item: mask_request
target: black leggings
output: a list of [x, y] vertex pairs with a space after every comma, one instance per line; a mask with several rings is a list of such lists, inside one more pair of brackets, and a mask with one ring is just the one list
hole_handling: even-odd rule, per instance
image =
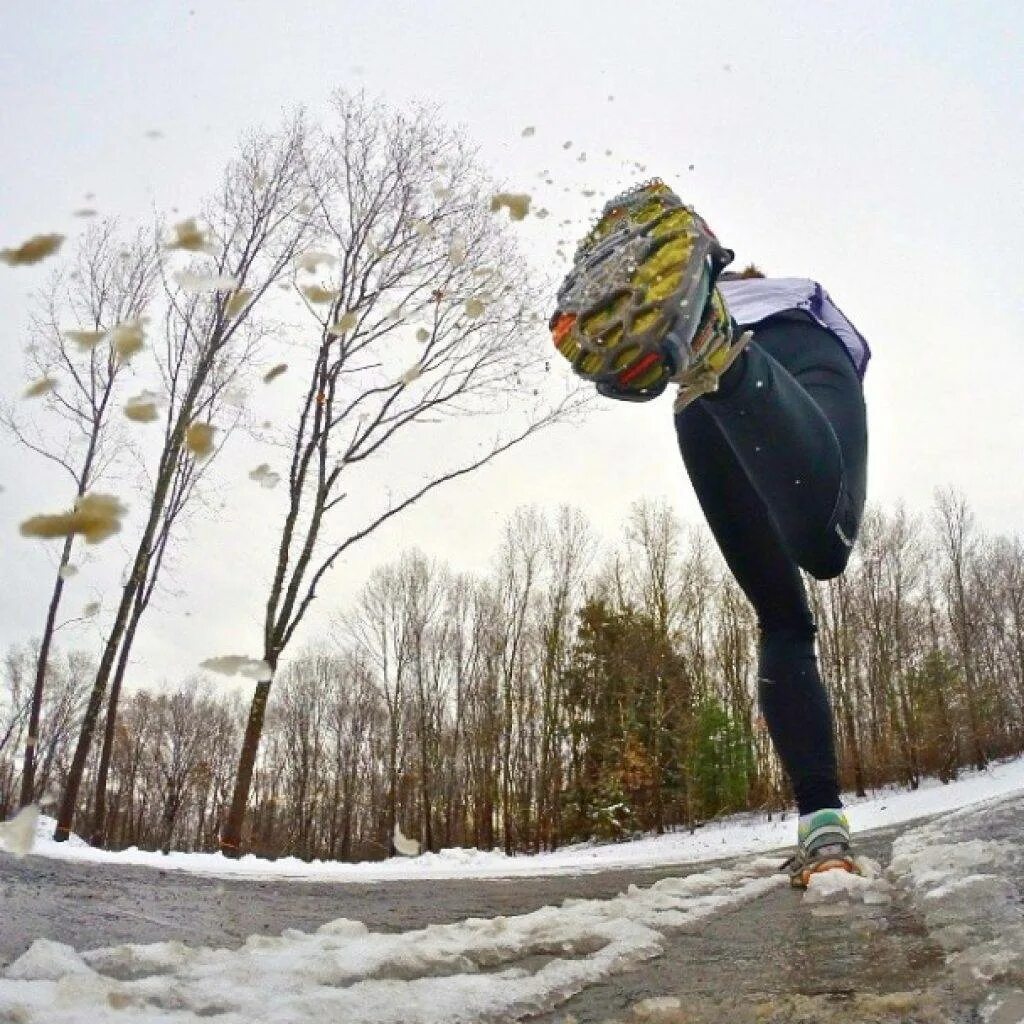
[[710, 527], [728, 565], [756, 612], [760, 631], [758, 688], [761, 709], [778, 753], [790, 778], [801, 814], [840, 804], [831, 710], [819, 673], [814, 646], [816, 629], [799, 569], [823, 580], [843, 572], [858, 529], [866, 495], [866, 416], [862, 388], [852, 362], [837, 339], [801, 313], [786, 313], [759, 323], [747, 351], [727, 374], [718, 393], [698, 400], [676, 417], [676, 429], [685, 465]]

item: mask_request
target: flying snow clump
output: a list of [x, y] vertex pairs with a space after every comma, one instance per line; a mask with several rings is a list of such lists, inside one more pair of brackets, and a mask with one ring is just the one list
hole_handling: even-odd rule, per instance
[[65, 239], [65, 235], [53, 233], [35, 235], [16, 247], [0, 249], [0, 260], [10, 266], [19, 266], [32, 265], [40, 262], [57, 252]]
[[294, 264], [297, 270], [301, 270], [313, 273], [317, 271], [321, 264], [332, 266], [337, 262], [337, 258], [332, 254], [328, 252], [315, 250], [311, 250], [296, 257]]
[[146, 423], [155, 421], [158, 417], [158, 404], [159, 396], [150, 391], [144, 391], [139, 394], [128, 399], [123, 409], [124, 416], [133, 422]]
[[43, 396], [54, 390], [57, 383], [56, 379], [48, 375], [46, 375], [31, 384], [23, 393], [24, 398], [29, 399]]
[[101, 330], [84, 330], [72, 329], [63, 331], [64, 337], [68, 339], [83, 351], [90, 351], [95, 348], [106, 335], [108, 332]]
[[67, 513], [36, 515], [19, 525], [22, 536], [43, 539], [55, 539], [75, 535], [82, 535], [88, 544], [94, 544], [105, 540], [120, 530], [122, 518], [127, 510], [115, 496], [102, 494], [86, 494], [77, 501], [73, 510]]
[[510, 218], [515, 221], [522, 221], [528, 213], [532, 197], [524, 193], [514, 193], [502, 192], [494, 195], [490, 201], [490, 212], [497, 212], [504, 208], [508, 210]]
[[401, 856], [414, 857], [418, 855], [420, 851], [420, 843], [416, 840], [408, 838], [402, 832], [397, 821], [394, 826], [393, 837], [394, 848]]
[[207, 659], [201, 662], [199, 667], [219, 674], [231, 676], [237, 675], [258, 681], [266, 681], [272, 677], [271, 669], [265, 660], [239, 655], [224, 655]]
[[252, 297], [253, 292], [249, 289], [240, 288], [230, 296], [225, 304], [224, 311], [225, 318], [232, 319], [242, 312]]
[[0, 845], [9, 853], [19, 858], [27, 854], [32, 848], [34, 842], [39, 814], [39, 810], [36, 805], [30, 804], [19, 811], [15, 817], [8, 821], [0, 823]]
[[455, 233], [452, 237], [449, 248], [449, 260], [453, 266], [457, 267], [462, 265], [465, 261], [467, 257], [467, 242], [465, 236], [460, 233]]
[[195, 294], [211, 293], [221, 290], [237, 290], [239, 282], [236, 277], [225, 274], [199, 274], [186, 270], [180, 270], [171, 275], [184, 292]]
[[112, 346], [121, 361], [129, 361], [144, 345], [144, 331], [142, 321], [137, 319], [119, 324], [113, 328], [110, 333]]
[[174, 237], [164, 245], [166, 249], [212, 254], [214, 247], [208, 234], [199, 227], [195, 218], [189, 218], [173, 226]]
[[316, 284], [305, 286], [300, 289], [303, 295], [311, 302], [315, 304], [325, 304], [331, 302], [336, 299], [339, 293], [337, 289], [326, 288]]
[[281, 478], [279, 474], [271, 469], [268, 463], [262, 463], [258, 466], [248, 473], [249, 479], [260, 484], [260, 486], [266, 489], [272, 489], [277, 486]]
[[212, 454], [215, 429], [211, 424], [194, 422], [186, 430], [185, 442], [187, 450], [198, 460], [207, 458]]
[[353, 311], [348, 311], [326, 328], [328, 333], [335, 336], [343, 336], [354, 328], [358, 321], [358, 315]]
[[423, 366], [421, 362], [417, 362], [404, 371], [399, 378], [400, 383], [404, 385], [410, 384], [422, 374], [423, 370]]

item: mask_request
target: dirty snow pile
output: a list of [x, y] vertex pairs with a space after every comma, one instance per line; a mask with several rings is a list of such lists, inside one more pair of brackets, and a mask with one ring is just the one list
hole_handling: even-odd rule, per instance
[[980, 1004], [980, 1019], [988, 1024], [1017, 1024], [1024, 1019], [1024, 913], [1020, 883], [1024, 876], [1024, 822], [1019, 821], [1019, 802], [1004, 801], [952, 813], [911, 831], [895, 841], [889, 875], [911, 894], [931, 936], [947, 951], [947, 964], [957, 991]]
[[[797, 828], [792, 814], [768, 817], [762, 813], [743, 813], [711, 822], [693, 832], [683, 831], [610, 844], [581, 844], [534, 855], [507, 856], [502, 850], [448, 849], [415, 857], [356, 863], [305, 861], [289, 856], [272, 861], [251, 855], [232, 860], [215, 853], [161, 853], [131, 848], [117, 852], [95, 849], [82, 842], [53, 843], [54, 820], [42, 816], [32, 853], [58, 859], [121, 865], [137, 865], [192, 872], [208, 876], [329, 881], [352, 883], [407, 879], [499, 878], [562, 875], [702, 862], [718, 858], [755, 855], [792, 846]], [[1024, 757], [993, 765], [981, 772], [964, 772], [958, 781], [946, 785], [926, 778], [915, 792], [891, 788], [876, 791], [864, 799], [846, 793], [843, 798], [855, 834], [965, 807], [995, 797], [1024, 791]], [[415, 839], [410, 823], [403, 823], [405, 832]]]
[[240, 949], [191, 948], [180, 942], [118, 945], [78, 954], [69, 946], [39, 939], [0, 977], [0, 1020], [29, 1024], [93, 1024], [104, 1019], [126, 1024], [198, 1024], [213, 1017], [221, 1024], [282, 1024], [313, 1020], [344, 1021], [348, 1024], [449, 1024], [504, 1017], [516, 1018], [552, 1009], [586, 986], [659, 955], [664, 931], [693, 923], [786, 883], [774, 859], [760, 859], [739, 870], [713, 869], [684, 878], [664, 879], [645, 889], [634, 887], [611, 900], [572, 899], [519, 916], [475, 919], [398, 934], [372, 932], [359, 922], [340, 918], [309, 934], [289, 929], [279, 937], [251, 936]]
[[856, 861], [859, 874], [838, 870], [831, 870], [812, 876], [803, 897], [803, 902], [814, 916], [839, 916], [861, 908], [882, 908], [891, 904], [893, 886], [882, 874], [880, 865], [869, 857], [857, 857]]

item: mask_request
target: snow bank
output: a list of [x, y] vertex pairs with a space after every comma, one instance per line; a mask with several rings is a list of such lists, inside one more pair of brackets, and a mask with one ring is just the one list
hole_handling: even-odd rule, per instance
[[[557, 875], [691, 863], [766, 852], [794, 844], [795, 824], [792, 815], [768, 821], [764, 815], [747, 813], [726, 818], [696, 830], [608, 845], [587, 844], [567, 847], [553, 853], [509, 857], [500, 852], [456, 848], [409, 858], [352, 864], [283, 858], [272, 861], [249, 855], [233, 861], [218, 854], [155, 853], [132, 848], [117, 852], [97, 850], [80, 841], [58, 844], [51, 841], [53, 819], [42, 818], [33, 854], [68, 860], [140, 865], [220, 877], [268, 878], [356, 883], [395, 879], [502, 878], [541, 875]], [[965, 807], [993, 797], [1024, 791], [1024, 757], [993, 766], [984, 772], [965, 773], [959, 781], [946, 785], [927, 779], [917, 791], [890, 789], [877, 791], [868, 798], [844, 797], [854, 832], [896, 824]]]
[[889, 875], [909, 892], [931, 935], [947, 952], [947, 962], [954, 987], [963, 996], [979, 1004], [980, 1019], [987, 1022], [1024, 1021], [1024, 912], [1020, 881], [1024, 876], [1024, 823], [1020, 819], [1020, 801], [1009, 801], [952, 813], [910, 831], [895, 841]]
[[685, 878], [665, 879], [645, 890], [635, 887], [611, 900], [570, 900], [523, 915], [466, 921], [397, 934], [371, 932], [361, 923], [343, 919], [326, 924], [311, 934], [288, 929], [279, 937], [251, 936], [240, 949], [191, 948], [179, 942], [113, 946], [79, 954], [69, 947], [41, 939], [7, 969], [0, 981], [0, 1019], [26, 1024], [89, 1024], [108, 1019], [129, 1024], [200, 1024], [213, 1016], [220, 1024], [289, 1024], [299, 1020], [327, 1020], [358, 1024], [432, 1024], [515, 1018], [552, 1009], [586, 986], [659, 955], [665, 931], [692, 923], [786, 883], [774, 859], [761, 859], [740, 870], [711, 869]]

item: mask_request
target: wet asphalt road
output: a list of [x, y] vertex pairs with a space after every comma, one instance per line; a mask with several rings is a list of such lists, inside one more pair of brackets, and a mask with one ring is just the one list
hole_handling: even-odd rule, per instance
[[646, 887], [661, 878], [678, 877], [705, 869], [706, 865], [663, 866], [653, 870], [620, 870], [580, 875], [487, 880], [390, 881], [354, 884], [207, 878], [175, 871], [66, 862], [33, 856], [18, 860], [0, 854], [0, 968], [16, 958], [37, 938], [43, 937], [84, 949], [121, 942], [155, 942], [175, 938], [194, 945], [237, 946], [251, 933], [278, 934], [288, 927], [308, 931], [337, 918], [357, 919], [376, 931], [402, 931], [469, 918], [526, 913], [568, 898], [612, 898], [632, 884]]

